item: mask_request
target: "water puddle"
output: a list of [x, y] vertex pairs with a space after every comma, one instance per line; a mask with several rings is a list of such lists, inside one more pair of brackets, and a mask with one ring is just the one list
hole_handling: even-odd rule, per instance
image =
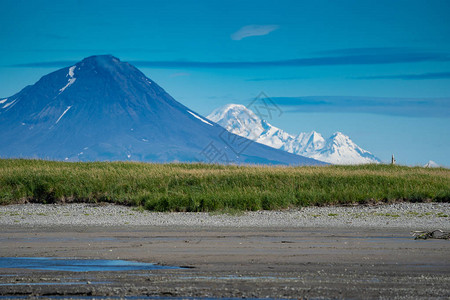
[[44, 243], [49, 242], [47, 243], [56, 242], [75, 242], [79, 243], [84, 242], [92, 243], [97, 242], [101, 242], [116, 241], [117, 239], [113, 237], [104, 237], [88, 238], [66, 237], [36, 237], [18, 238], [4, 237], [0, 237], [0, 242], [10, 242], [15, 241], [13, 242], [35, 243]]
[[8, 268], [31, 269], [38, 270], [61, 271], [81, 272], [96, 271], [118, 271], [141, 270], [173, 269], [178, 269], [179, 267], [162, 266], [151, 263], [145, 263], [133, 261], [119, 260], [87, 259], [56, 258], [44, 257], [0, 257], [0, 268]]
[[[175, 297], [153, 296], [123, 296], [125, 297], [117, 296], [109, 296], [105, 297], [101, 296], [94, 296], [96, 297], [90, 296], [34, 296], [33, 299], [94, 299], [98, 300], [117, 299], [135, 300], [142, 299], [153, 299], [176, 300], [221, 300], [225, 299], [232, 300], [242, 300], [242, 298], [225, 298], [203, 297]], [[251, 300], [283, 300], [287, 298], [245, 298]], [[23, 296], [0, 296], [0, 299], [23, 299]], [[326, 299], [328, 298], [310, 298], [311, 300]]]

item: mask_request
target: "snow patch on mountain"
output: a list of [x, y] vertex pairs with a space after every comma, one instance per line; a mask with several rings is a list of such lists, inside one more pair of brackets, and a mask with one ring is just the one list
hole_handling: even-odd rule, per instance
[[68, 76], [71, 78], [75, 77], [74, 76], [74, 71], [76, 67], [76, 65], [73, 66], [69, 68]]
[[5, 104], [2, 108], [5, 109], [9, 107], [11, 107], [15, 104], [17, 100], [14, 100], [10, 102]]
[[76, 67], [77, 66], [74, 66], [70, 67], [67, 75], [65, 76], [68, 77], [69, 77], [68, 82], [66, 85], [59, 90], [60, 92], [61, 93], [74, 83], [76, 80], [76, 78], [74, 76], [74, 71]]
[[67, 112], [72, 106], [68, 106], [66, 109], [60, 116], [55, 123], [56, 125], [61, 119]]
[[6, 103], [5, 102], [9, 99], [8, 98], [0, 100], [0, 104]]
[[188, 114], [189, 112], [190, 114], [204, 123], [209, 124], [207, 125], [213, 126], [211, 123], [205, 120], [199, 116], [192, 112], [191, 111], [187, 110]]
[[229, 104], [213, 111], [207, 118], [225, 128], [230, 132], [268, 146], [295, 154], [334, 164], [356, 164], [377, 163], [381, 162], [374, 155], [358, 146], [347, 136], [340, 132], [334, 133], [330, 138], [326, 139], [319, 133], [314, 131], [308, 133], [303, 132], [295, 136], [288, 133], [268, 123], [267, 121], [260, 118], [252, 111], [247, 108], [243, 105], [235, 104]]

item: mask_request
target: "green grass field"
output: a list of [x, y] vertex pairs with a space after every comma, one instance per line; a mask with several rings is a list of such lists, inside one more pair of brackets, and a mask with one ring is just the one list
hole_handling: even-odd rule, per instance
[[433, 169], [428, 168], [381, 165], [308, 167], [236, 166], [179, 163], [169, 164], [157, 164], [122, 162], [73, 163], [37, 160], [22, 160], [0, 159], [0, 205], [28, 202], [50, 203], [61, 202], [86, 202], [91, 203], [106, 202], [143, 207], [150, 210], [161, 211], [210, 211], [280, 209], [313, 205], [364, 203], [376, 201], [431, 201], [450, 202], [450, 170], [442, 168]]

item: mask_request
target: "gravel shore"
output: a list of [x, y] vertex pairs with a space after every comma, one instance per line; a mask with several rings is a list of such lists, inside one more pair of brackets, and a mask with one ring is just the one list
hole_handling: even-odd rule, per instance
[[201, 213], [161, 213], [142, 211], [129, 207], [113, 205], [70, 204], [60, 205], [53, 205], [31, 204], [0, 206], [0, 225], [50, 226], [54, 225], [107, 226], [123, 225], [210, 227], [258, 227], [262, 228], [277, 227], [336, 227], [343, 228], [347, 227], [360, 228], [407, 228], [413, 230], [438, 229], [450, 230], [450, 203], [399, 203], [388, 205], [344, 207], [308, 207], [295, 210], [246, 212], [235, 214]]

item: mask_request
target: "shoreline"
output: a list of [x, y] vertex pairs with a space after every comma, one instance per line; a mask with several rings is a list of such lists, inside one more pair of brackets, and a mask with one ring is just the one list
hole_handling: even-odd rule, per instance
[[74, 204], [24, 204], [0, 206], [0, 225], [5, 226], [104, 226], [108, 227], [119, 226], [189, 227], [214, 228], [310, 228], [392, 228], [416, 230], [437, 229], [450, 230], [450, 203], [412, 203], [404, 202], [400, 203], [371, 206], [347, 206], [305, 207], [297, 209], [278, 211], [250, 211], [233, 213], [165, 212], [153, 212], [140, 210], [132, 207], [116, 205]]

